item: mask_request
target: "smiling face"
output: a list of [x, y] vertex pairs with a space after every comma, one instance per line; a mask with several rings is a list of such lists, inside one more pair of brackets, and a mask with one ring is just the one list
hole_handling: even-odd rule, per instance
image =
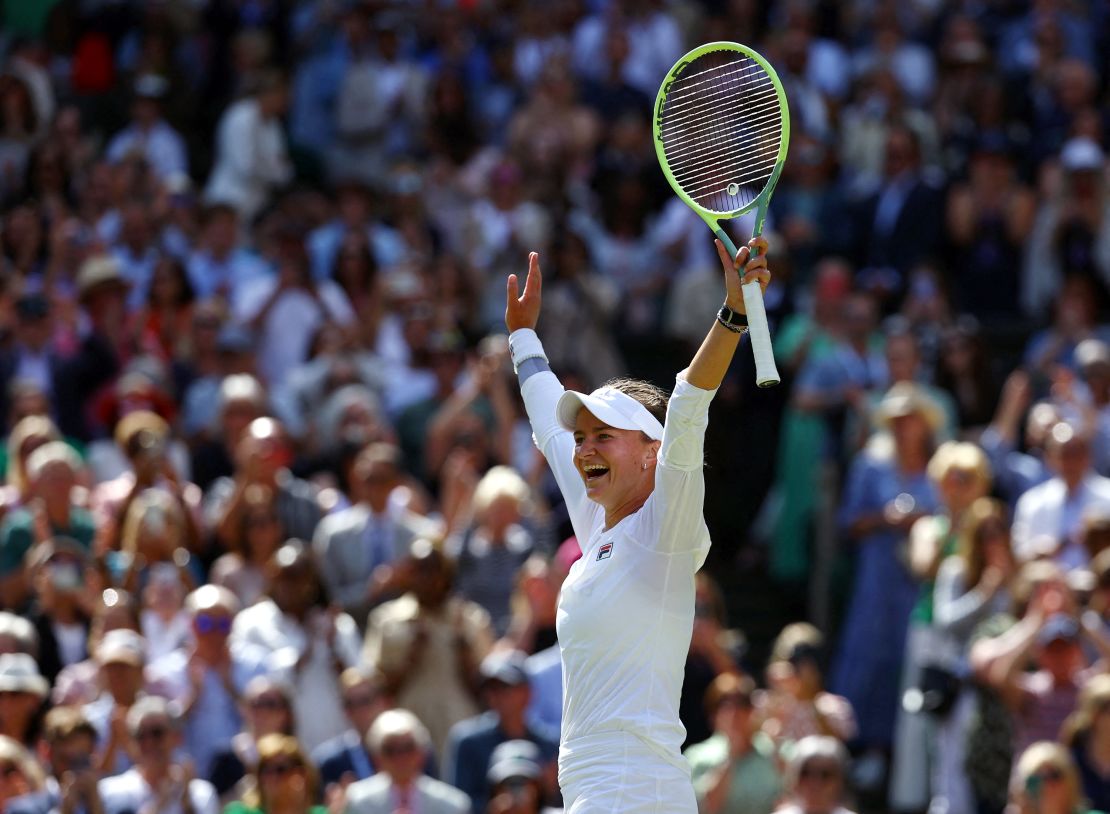
[[641, 431], [617, 429], [606, 424], [583, 407], [579, 412], [575, 423], [574, 434], [575, 445], [574, 462], [585, 484], [587, 497], [604, 507], [608, 514], [625, 506], [630, 506], [647, 499], [654, 485], [654, 472], [659, 442], [647, 439]]

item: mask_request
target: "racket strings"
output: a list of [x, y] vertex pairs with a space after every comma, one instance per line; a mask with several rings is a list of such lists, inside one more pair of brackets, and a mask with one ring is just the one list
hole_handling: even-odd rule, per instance
[[[776, 165], [782, 134], [782, 113], [775, 85], [759, 63], [745, 56], [737, 60], [735, 53], [722, 51], [701, 56], [673, 85], [664, 102], [659, 131], [668, 165], [677, 184], [700, 205], [717, 212], [730, 212], [747, 205], [757, 198]], [[703, 68], [697, 62], [710, 63]]]

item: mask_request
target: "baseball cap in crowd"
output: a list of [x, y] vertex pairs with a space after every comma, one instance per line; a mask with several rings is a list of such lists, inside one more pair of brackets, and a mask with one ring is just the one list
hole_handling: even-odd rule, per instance
[[123, 276], [118, 263], [114, 258], [106, 255], [90, 257], [81, 266], [76, 279], [76, 284], [78, 300], [84, 302], [95, 290], [111, 286], [127, 290], [131, 286]]
[[480, 671], [483, 682], [495, 681], [510, 686], [518, 686], [529, 683], [529, 679], [525, 667], [526, 656], [523, 652], [514, 650], [496, 652], [489, 655], [483, 660], [480, 666]]
[[619, 390], [609, 386], [603, 386], [588, 394], [572, 391], [565, 391], [557, 405], [557, 417], [560, 423], [565, 429], [573, 431], [580, 409], [584, 407], [597, 418], [606, 424], [617, 429], [630, 430], [640, 430], [654, 440], [661, 440], [663, 436], [663, 426], [640, 402]]
[[1098, 144], [1090, 138], [1082, 137], [1076, 137], [1068, 141], [1064, 146], [1060, 154], [1060, 160], [1063, 167], [1070, 172], [1097, 171], [1103, 167], [1105, 156]]
[[501, 743], [494, 750], [490, 759], [490, 767], [487, 774], [487, 781], [490, 786], [496, 786], [507, 781], [515, 779], [538, 780], [542, 775], [540, 750], [534, 742], [518, 739]]
[[1071, 617], [1063, 613], [1053, 615], [1047, 620], [1037, 636], [1038, 645], [1046, 646], [1056, 641], [1075, 641], [1079, 635], [1079, 628], [1077, 622]]
[[114, 663], [125, 663], [140, 667], [144, 666], [146, 658], [146, 644], [142, 636], [136, 632], [128, 629], [116, 629], [106, 633], [97, 647], [95, 654], [96, 661], [102, 665]]
[[36, 662], [30, 655], [23, 653], [7, 653], [0, 656], [0, 692], [14, 692], [31, 693], [43, 699], [49, 691], [49, 685], [47, 681], [42, 675]]

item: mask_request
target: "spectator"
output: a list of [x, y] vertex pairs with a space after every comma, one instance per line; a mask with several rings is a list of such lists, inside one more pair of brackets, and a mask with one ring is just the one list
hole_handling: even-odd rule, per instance
[[242, 802], [233, 802], [223, 809], [225, 814], [328, 814], [328, 808], [312, 804], [319, 799], [318, 779], [315, 771], [295, 738], [287, 735], [272, 734], [262, 737], [258, 744], [258, 760], [252, 775], [252, 787], [243, 797]]
[[1051, 404], [1041, 402], [1030, 410], [1025, 425], [1024, 452], [1018, 451], [1020, 422], [1032, 402], [1032, 384], [1027, 371], [1017, 370], [1009, 375], [1003, 387], [997, 410], [991, 423], [980, 437], [980, 443], [990, 460], [998, 489], [1012, 507], [1024, 493], [1050, 479], [1051, 473], [1043, 458], [1043, 451], [1051, 429], [1060, 419], [1059, 411]]
[[30, 751], [8, 736], [0, 735], [0, 786], [0, 805], [3, 811], [15, 814], [43, 814], [42, 802], [39, 796], [44, 784], [44, 777], [41, 769]]
[[301, 541], [289, 540], [274, 554], [267, 566], [267, 598], [236, 615], [232, 628], [230, 644], [232, 651], [257, 647], [264, 653], [265, 667], [268, 671], [279, 671], [293, 688], [298, 740], [310, 751], [325, 741], [342, 733], [348, 727], [338, 693], [340, 672], [359, 663], [359, 638], [357, 625], [349, 615], [328, 608], [327, 597], [312, 559]]
[[192, 778], [190, 770], [174, 759], [175, 749], [181, 744], [178, 724], [166, 699], [150, 696], [137, 701], [127, 713], [125, 721], [129, 747], [136, 756], [135, 767], [123, 773], [100, 780], [98, 788], [105, 814], [123, 814], [127, 811], [138, 811], [150, 806], [166, 814], [180, 814], [191, 811], [201, 814], [214, 814], [220, 810], [214, 787], [205, 780]]
[[371, 609], [394, 589], [396, 574], [393, 566], [405, 553], [415, 538], [432, 536], [437, 529], [432, 522], [406, 509], [394, 495], [402, 476], [400, 451], [396, 446], [375, 442], [360, 452], [353, 465], [351, 493], [359, 501], [350, 508], [326, 517], [317, 527], [312, 547], [332, 599], [358, 620], [365, 620]]
[[423, 774], [421, 768], [432, 749], [432, 742], [428, 731], [416, 716], [404, 709], [385, 711], [375, 722], [367, 736], [370, 752], [380, 771], [371, 778], [351, 784], [346, 790], [347, 814], [383, 814], [413, 808], [433, 814], [467, 814], [471, 809], [469, 798], [462, 792]]
[[84, 714], [98, 732], [98, 753], [94, 761], [101, 774], [111, 774], [124, 771], [131, 766], [127, 720], [128, 712], [141, 696], [144, 688], [144, 673], [146, 662], [146, 644], [135, 630], [117, 629], [106, 632], [97, 644], [94, 655], [98, 668], [98, 695], [84, 706]]
[[479, 665], [491, 648], [493, 641], [488, 615], [482, 608], [453, 594], [453, 563], [428, 541], [420, 539], [414, 542], [401, 566], [406, 575], [407, 592], [399, 598], [383, 604], [372, 612], [368, 621], [363, 658], [367, 663], [377, 665], [385, 676], [387, 689], [400, 707], [413, 710], [429, 731], [436, 754], [443, 755], [450, 728], [457, 723], [478, 713], [476, 698]]
[[1046, 459], [1055, 476], [1027, 492], [1019, 499], [1014, 513], [1013, 540], [1015, 554], [1022, 561], [1047, 555], [1068, 569], [1086, 566], [1089, 556], [1082, 543], [1083, 521], [1089, 513], [1110, 511], [1110, 481], [1093, 472], [1091, 464], [1091, 438], [1068, 423], [1060, 422], [1053, 426], [1046, 443]]
[[715, 680], [706, 694], [705, 703], [709, 719], [713, 722], [714, 734], [707, 740], [688, 747], [684, 753], [691, 765], [693, 781], [700, 811], [715, 814], [726, 811], [741, 814], [770, 814], [782, 793], [782, 782], [775, 760], [775, 747], [770, 738], [760, 731], [753, 715], [754, 705], [753, 699], [754, 685], [751, 679], [725, 672]]
[[482, 662], [480, 670], [482, 676], [485, 701], [489, 711], [475, 718], [464, 720], [452, 727], [448, 740], [443, 778], [453, 786], [467, 793], [471, 801], [474, 814], [483, 814], [487, 804], [487, 774], [492, 766], [491, 759], [496, 748], [507, 741], [526, 740], [538, 746], [542, 764], [551, 765], [558, 755], [558, 739], [556, 733], [538, 729], [528, 722], [525, 714], [530, 701], [531, 691], [525, 665], [525, 655], [519, 651], [502, 651], [490, 654]]
[[490, 805], [484, 810], [490, 814], [553, 814], [560, 809], [542, 807], [545, 795], [541, 758], [538, 747], [530, 741], [512, 740], [499, 745], [492, 754], [486, 779], [488, 784]]
[[1110, 676], [1100, 675], [1094, 677], [1081, 691], [1077, 708], [1066, 721], [1061, 732], [1061, 742], [1070, 749], [1072, 758], [1079, 773], [1082, 794], [1093, 807], [1100, 810], [1110, 809], [1110, 784], [1100, 767], [1105, 765], [1105, 757], [1110, 746], [1110, 721], [1106, 714], [1110, 709]]
[[52, 685], [63, 668], [87, 659], [87, 644], [91, 600], [88, 579], [95, 577], [87, 550], [79, 544], [64, 538], [53, 538], [39, 544], [26, 559], [26, 569], [32, 592], [35, 598], [25, 616], [33, 623], [38, 636], [37, 662], [45, 677]]
[[3, 507], [5, 512], [27, 504], [31, 498], [31, 485], [26, 473], [27, 460], [34, 451], [49, 442], [62, 440], [60, 434], [54, 423], [46, 415], [34, 414], [19, 419], [12, 428], [7, 438], [6, 483], [3, 489], [4, 498]]
[[293, 175], [280, 120], [286, 109], [287, 93], [285, 79], [279, 74], [271, 70], [258, 77], [252, 94], [231, 105], [221, 118], [218, 128], [215, 164], [205, 191], [205, 199], [211, 203], [227, 203], [233, 206], [244, 221], [249, 222], [259, 213], [271, 193], [291, 180]]
[[1023, 751], [1016, 764], [1011, 783], [1010, 798], [1013, 810], [1021, 814], [1033, 814], [1038, 811], [1047, 814], [1094, 814], [1082, 801], [1082, 789], [1076, 767], [1066, 748], [1060, 744], [1048, 741], [1037, 741]]
[[133, 88], [133, 98], [131, 108], [131, 123], [112, 138], [107, 147], [107, 158], [116, 163], [129, 154], [139, 154], [159, 177], [165, 180], [176, 174], [188, 172], [184, 139], [163, 119], [161, 105], [170, 87], [166, 79], [155, 74], [144, 74], [136, 79]]
[[340, 677], [343, 707], [350, 725], [342, 734], [318, 746], [312, 753], [313, 762], [320, 772], [320, 778], [324, 788], [349, 780], [364, 780], [375, 772], [366, 744], [366, 736], [376, 717], [388, 708], [388, 698], [384, 695], [383, 681], [381, 675], [355, 666], [344, 671]]
[[41, 674], [32, 656], [22, 653], [7, 653], [0, 655], [0, 734], [28, 747], [33, 746], [36, 740], [41, 708], [48, 693], [49, 684]]
[[248, 607], [263, 599], [265, 595], [265, 570], [268, 563], [287, 536], [281, 524], [273, 494], [265, 487], [251, 486], [244, 496], [246, 506], [241, 516], [242, 530], [231, 551], [222, 555], [213, 563], [208, 576], [212, 583], [229, 589], [235, 594], [241, 606]]
[[63, 359], [54, 341], [55, 325], [49, 300], [41, 294], [25, 294], [14, 302], [15, 320], [11, 326], [12, 332], [11, 342], [0, 354], [0, 421], [8, 427], [12, 397], [11, 388], [17, 383], [32, 384], [47, 397], [51, 395], [55, 377]]
[[787, 804], [777, 809], [775, 814], [852, 814], [842, 804], [846, 786], [847, 753], [843, 745], [833, 737], [816, 735], [804, 738], [797, 745], [787, 765]]
[[223, 801], [238, 799], [246, 789], [244, 779], [258, 760], [258, 742], [264, 737], [276, 734], [292, 736], [295, 730], [295, 720], [291, 687], [262, 674], [249, 682], [239, 699], [240, 703], [239, 716], [243, 723], [243, 729], [232, 737], [228, 743], [213, 756], [208, 777]]
[[140, 629], [139, 609], [130, 594], [114, 589], [107, 589], [97, 596], [92, 604], [86, 650], [90, 657], [64, 668], [60, 671], [54, 684], [52, 702], [56, 705], [81, 705], [92, 701], [100, 694], [99, 679], [99, 664], [95, 657], [96, 650], [104, 635], [112, 630], [125, 629], [138, 633]]
[[49, 774], [44, 786], [48, 805], [64, 811], [84, 811], [88, 814], [102, 814], [102, 809], [97, 788], [97, 773], [92, 768], [90, 758], [96, 747], [96, 731], [78, 709], [64, 706], [54, 708], [44, 717], [43, 740], [47, 750]]

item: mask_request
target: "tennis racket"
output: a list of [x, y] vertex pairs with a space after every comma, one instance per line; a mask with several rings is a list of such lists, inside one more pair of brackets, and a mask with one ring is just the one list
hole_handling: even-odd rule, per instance
[[[773, 68], [757, 52], [734, 42], [712, 42], [689, 51], [668, 72], [657, 95], [653, 130], [657, 155], [663, 171], [676, 194], [702, 218], [734, 258], [738, 250], [718, 222], [756, 209], [753, 237], [761, 234], [770, 198], [786, 159], [789, 137], [789, 112], [783, 87]], [[756, 383], [763, 388], [779, 383], [762, 294], [757, 281], [742, 287], [756, 366]]]

